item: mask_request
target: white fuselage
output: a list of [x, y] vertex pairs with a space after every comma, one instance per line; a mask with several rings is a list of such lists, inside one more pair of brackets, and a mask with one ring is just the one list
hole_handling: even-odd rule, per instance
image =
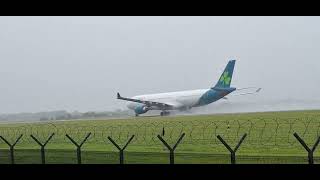
[[187, 110], [193, 107], [204, 106], [216, 101], [224, 97], [230, 93], [236, 90], [236, 88], [230, 86], [231, 81], [234, 67], [235, 63], [235, 60], [230, 60], [226, 66], [217, 83], [208, 89], [202, 89], [183, 91], [162, 93], [141, 95], [130, 98], [123, 97], [117, 92], [117, 98], [119, 99], [128, 101], [127, 103], [127, 107], [135, 111], [136, 116], [147, 112], [150, 110], [161, 110], [160, 116], [167, 115], [169, 110]]
[[[175, 107], [175, 109], [178, 109], [186, 107], [194, 107], [198, 102], [200, 98], [204, 93], [208, 91], [208, 89], [200, 89], [196, 90], [180, 91], [174, 92], [160, 93], [154, 94], [150, 94], [135, 96], [131, 98], [135, 99], [144, 100], [165, 103], [169, 104]], [[141, 103], [131, 102], [127, 102], [127, 106], [128, 108], [133, 110], [138, 106], [142, 105]]]

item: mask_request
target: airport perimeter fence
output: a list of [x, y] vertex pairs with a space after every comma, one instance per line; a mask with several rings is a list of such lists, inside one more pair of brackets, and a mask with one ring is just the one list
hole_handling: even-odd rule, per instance
[[146, 163], [150, 164], [155, 163], [248, 163], [320, 163], [320, 158], [317, 149], [320, 139], [320, 122], [318, 117], [307, 117], [305, 118], [265, 118], [246, 119], [194, 121], [165, 121], [161, 122], [144, 121], [134, 124], [129, 122], [109, 123], [76, 123], [70, 122], [66, 123], [60, 122], [49, 123], [4, 125], [0, 125], [0, 164], [21, 163], [69, 163], [88, 163], [92, 164], [101, 163]]

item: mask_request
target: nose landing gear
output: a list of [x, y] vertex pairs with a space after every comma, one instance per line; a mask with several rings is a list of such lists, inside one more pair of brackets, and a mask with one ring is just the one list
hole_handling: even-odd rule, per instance
[[162, 116], [167, 116], [171, 113], [168, 111], [163, 111], [159, 114]]

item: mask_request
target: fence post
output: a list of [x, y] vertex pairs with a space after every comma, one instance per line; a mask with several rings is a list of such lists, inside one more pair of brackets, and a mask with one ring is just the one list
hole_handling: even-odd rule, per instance
[[14, 148], [15, 146], [22, 137], [23, 135], [22, 133], [16, 140], [13, 144], [9, 143], [9, 141], [7, 141], [4, 137], [0, 136], [1, 139], [9, 146], [10, 150], [10, 154], [11, 164], [14, 164]]
[[119, 150], [119, 154], [120, 164], [124, 164], [124, 151], [130, 142], [131, 142], [135, 135], [132, 135], [131, 137], [127, 142], [123, 148], [119, 148], [121, 147], [109, 136], [108, 137], [109, 141]]
[[312, 149], [309, 148], [302, 138], [300, 138], [300, 136], [296, 133], [293, 134], [295, 137], [305, 149], [308, 153], [308, 160], [309, 164], [314, 164], [314, 161], [313, 154], [320, 141], [320, 137], [318, 137], [317, 141], [315, 143], [312, 148]]
[[157, 136], [164, 145], [166, 146], [170, 153], [169, 156], [170, 160], [170, 164], [174, 164], [174, 152], [176, 148], [181, 141], [185, 135], [185, 133], [182, 133], [182, 134], [172, 149], [170, 145], [168, 145], [168, 143], [159, 135]]
[[91, 134], [91, 132], [89, 132], [83, 141], [79, 144], [72, 139], [67, 133], [66, 136], [77, 148], [77, 160], [78, 164], [81, 164], [81, 148], [82, 146], [87, 140], [90, 136]]
[[245, 133], [240, 140], [235, 148], [233, 150], [227, 143], [227, 141], [226, 143], [220, 135], [217, 136], [217, 137], [229, 151], [231, 154], [231, 164], [236, 164], [236, 152], [246, 137], [248, 135]]
[[55, 134], [56, 133], [52, 133], [49, 138], [45, 141], [46, 142], [42, 144], [37, 138], [32, 135], [30, 135], [32, 139], [36, 142], [37, 142], [37, 144], [41, 147], [40, 152], [41, 150], [41, 156], [42, 164], [45, 164], [45, 147], [47, 144], [52, 138]]

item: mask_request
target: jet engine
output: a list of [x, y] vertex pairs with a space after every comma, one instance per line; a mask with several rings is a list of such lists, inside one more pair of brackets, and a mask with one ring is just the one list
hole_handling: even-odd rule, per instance
[[136, 114], [141, 114], [145, 113], [149, 110], [150, 110], [147, 106], [143, 105], [139, 106], [137, 106], [134, 110]]

